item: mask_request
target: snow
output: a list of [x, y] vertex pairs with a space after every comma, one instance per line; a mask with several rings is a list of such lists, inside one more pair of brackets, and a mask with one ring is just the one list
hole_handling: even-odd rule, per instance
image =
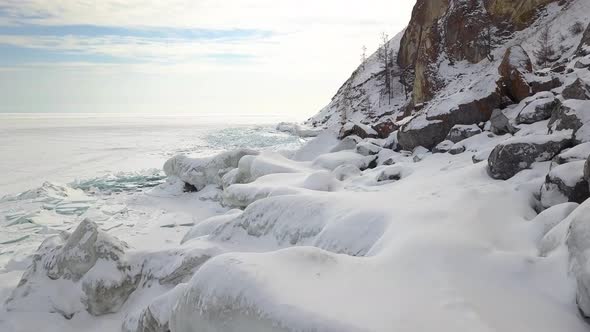
[[590, 155], [590, 142], [586, 142], [588, 143], [583, 143], [576, 146], [561, 153], [558, 157], [561, 160], [565, 162], [580, 160], [586, 160]]

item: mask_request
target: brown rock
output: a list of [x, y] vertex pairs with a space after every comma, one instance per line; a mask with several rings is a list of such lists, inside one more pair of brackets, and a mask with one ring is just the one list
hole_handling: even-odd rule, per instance
[[505, 53], [504, 57], [498, 71], [501, 77], [498, 83], [503, 93], [515, 102], [519, 102], [528, 97], [532, 94], [532, 90], [526, 78], [526, 74], [531, 74], [533, 70], [532, 63], [529, 56], [523, 48], [519, 45], [508, 48]]
[[382, 139], [388, 138], [390, 134], [399, 129], [399, 127], [392, 119], [388, 119], [386, 120], [381, 122], [373, 126], [373, 128], [377, 133], [379, 138], [384, 138]]

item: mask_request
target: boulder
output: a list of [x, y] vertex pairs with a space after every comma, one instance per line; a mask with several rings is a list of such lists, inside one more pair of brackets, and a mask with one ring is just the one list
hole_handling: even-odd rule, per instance
[[451, 126], [447, 122], [440, 120], [428, 120], [422, 115], [411, 120], [402, 126], [398, 133], [398, 142], [402, 149], [410, 151], [419, 146], [422, 146], [429, 149], [432, 148], [445, 139]]
[[590, 199], [577, 208], [570, 216], [570, 225], [566, 243], [570, 257], [570, 269], [577, 282], [576, 301], [581, 313], [588, 319], [590, 316]]
[[[533, 94], [537, 94], [535, 93], [550, 91], [562, 85], [561, 81], [558, 77], [548, 76], [538, 76], [529, 75], [527, 78]], [[565, 71], [565, 66], [564, 69]]]
[[375, 155], [377, 155], [382, 148], [372, 143], [366, 142], [362, 142], [356, 145], [356, 152], [364, 156]]
[[584, 81], [578, 78], [572, 83], [568, 85], [563, 89], [562, 93], [563, 99], [567, 99], [590, 100], [590, 86]]
[[388, 119], [378, 123], [372, 127], [374, 131], [376, 131], [378, 137], [384, 139], [388, 138], [391, 134], [392, 133], [399, 129], [399, 125], [397, 125], [392, 119]]
[[455, 143], [449, 140], [445, 140], [437, 145], [432, 150], [433, 153], [445, 153], [452, 149], [455, 144]]
[[590, 55], [580, 59], [574, 64], [574, 68], [579, 69], [586, 69], [590, 68]]
[[518, 103], [532, 94], [532, 90], [526, 78], [527, 74], [531, 74], [533, 71], [532, 63], [529, 56], [523, 48], [519, 45], [507, 48], [502, 61], [498, 69], [500, 76], [498, 83], [504, 95], [508, 96], [512, 100]]
[[498, 135], [502, 135], [507, 133], [512, 134], [516, 133], [517, 129], [511, 124], [507, 116], [499, 109], [495, 109], [492, 114], [490, 120], [490, 129], [494, 134]]
[[562, 203], [569, 202], [581, 203], [587, 199], [590, 195], [588, 182], [584, 178], [584, 169], [586, 161], [582, 160], [560, 165], [552, 169], [547, 176], [544, 184], [541, 190], [541, 203], [546, 208]]
[[189, 158], [183, 155], [174, 156], [165, 163], [163, 169], [167, 176], [174, 176], [191, 185], [188, 189], [202, 190], [207, 184], [213, 184], [222, 185], [222, 177], [231, 170], [237, 168], [241, 158], [247, 155], [258, 155], [257, 151], [246, 149], [239, 149], [232, 151], [224, 152], [212, 157], [198, 158]]
[[574, 140], [578, 143], [586, 142], [590, 141], [590, 101], [582, 100], [567, 100], [553, 113], [548, 124], [549, 133], [562, 130], [572, 130], [574, 133]]
[[456, 125], [451, 128], [445, 140], [452, 141], [453, 143], [457, 143], [463, 140], [481, 133], [482, 131], [477, 125], [473, 124], [474, 125]]
[[464, 145], [460, 144], [456, 144], [447, 152], [452, 155], [456, 155], [462, 153], [466, 151], [466, 147]]
[[363, 141], [362, 140], [361, 138], [355, 135], [351, 135], [351, 136], [344, 137], [335, 147], [330, 150], [331, 153], [336, 152], [347, 150], [352, 150], [356, 149], [357, 144], [358, 144]]
[[554, 111], [559, 107], [561, 103], [557, 98], [553, 97], [547, 98], [541, 98], [533, 101], [524, 107], [518, 115], [516, 119], [516, 123], [521, 124], [530, 124], [548, 119], [549, 119]]
[[355, 135], [363, 139], [370, 138], [378, 138], [378, 133], [374, 129], [366, 125], [359, 123], [351, 122], [347, 122], [341, 129], [337, 138], [341, 139], [353, 135]]
[[590, 142], [577, 145], [570, 149], [565, 150], [561, 153], [554, 159], [557, 164], [563, 164], [575, 161], [586, 160], [589, 155], [590, 157]]
[[521, 137], [514, 137], [495, 147], [492, 151], [488, 159], [488, 173], [492, 178], [505, 180], [511, 178], [519, 172], [530, 167], [534, 162], [549, 161], [564, 149], [571, 146], [571, 132], [559, 132], [551, 135], [533, 135]]
[[[124, 256], [126, 244], [101, 231], [95, 223], [85, 218], [71, 235], [60, 236], [50, 238], [43, 243], [34, 256], [32, 264], [24, 274], [19, 284], [7, 301], [9, 308], [18, 308], [23, 305], [30, 309], [30, 301], [41, 306], [48, 306], [42, 310], [58, 312], [69, 319], [82, 307], [94, 316], [117, 312], [137, 286], [140, 279], [139, 269], [135, 268], [128, 264]], [[81, 290], [65, 294], [58, 290], [64, 287]], [[47, 288], [56, 289], [56, 292], [48, 292]], [[47, 278], [56, 283], [48, 282]], [[74, 303], [81, 303], [80, 307]]]

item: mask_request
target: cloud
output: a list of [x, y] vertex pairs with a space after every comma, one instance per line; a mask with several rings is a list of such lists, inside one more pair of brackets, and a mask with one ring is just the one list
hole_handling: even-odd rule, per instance
[[[359, 63], [361, 48], [365, 44], [370, 51], [377, 48], [380, 32], [387, 31], [392, 35], [403, 28], [409, 19], [413, 0], [366, 0], [362, 2], [349, 0], [166, 0], [104, 0], [98, 1], [76, 0], [3, 0], [0, 6], [0, 64], [6, 84], [0, 94], [0, 103], [10, 103], [26, 109], [27, 98], [15, 99], [12, 92], [30, 85], [37, 91], [47, 91], [45, 105], [64, 103], [66, 96], [91, 102], [106, 101], [109, 95], [122, 93], [124, 102], [145, 105], [145, 95], [138, 86], [155, 84], [151, 92], [159, 105], [173, 97], [182, 109], [206, 108], [208, 112], [231, 107], [252, 110], [277, 110], [312, 113], [324, 104]], [[84, 75], [89, 85], [74, 84], [76, 75]], [[127, 83], [108, 94], [100, 92], [123, 81]], [[223, 96], [230, 86], [233, 90], [231, 100]], [[199, 98], [194, 99], [194, 89], [199, 89]], [[71, 94], [62, 92], [62, 87], [72, 90]], [[64, 98], [51, 97], [51, 91]], [[26, 79], [33, 76], [40, 82]], [[11, 84], [12, 80], [23, 84]]]

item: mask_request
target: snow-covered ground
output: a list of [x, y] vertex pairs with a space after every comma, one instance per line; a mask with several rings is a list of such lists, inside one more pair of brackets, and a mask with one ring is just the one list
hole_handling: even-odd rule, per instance
[[[538, 217], [532, 201], [550, 167], [550, 162], [538, 163], [508, 181], [491, 180], [486, 171], [487, 162], [474, 164], [471, 157], [498, 144], [484, 133], [470, 139], [468, 152], [456, 156], [417, 150], [413, 153], [380, 150], [377, 160], [395, 159], [395, 166], [382, 162], [367, 168], [375, 157], [337, 148], [340, 143], [328, 132], [308, 142], [265, 126], [224, 126], [204, 128], [194, 124], [171, 126], [161, 140], [150, 144], [150, 137], [163, 136], [156, 128], [124, 130], [117, 137], [112, 126], [94, 131], [94, 141], [74, 142], [85, 136], [83, 130], [47, 129], [47, 137], [55, 130], [68, 147], [89, 145], [99, 160], [116, 146], [137, 146], [129, 154], [113, 152], [117, 157], [89, 165], [90, 169], [115, 170], [120, 157], [133, 173], [114, 174], [67, 185], [46, 183], [31, 191], [4, 197], [0, 202], [1, 235], [0, 248], [0, 331], [167, 331], [179, 332], [212, 331], [506, 331], [584, 331], [588, 329], [578, 313], [575, 300], [575, 281], [568, 273], [568, 254], [562, 240], [545, 240], [543, 256], [539, 251], [545, 235], [576, 207], [570, 205]], [[30, 256], [45, 238], [55, 236], [42, 247], [61, 251], [57, 234], [74, 231], [83, 219], [96, 224], [108, 243], [116, 238], [128, 244], [117, 254], [124, 270], [110, 269], [104, 259], [77, 279], [70, 276], [53, 277], [51, 256]], [[97, 300], [83, 288], [116, 277], [122, 271], [136, 281], [128, 298], [110, 313], [93, 316], [84, 307]], [[165, 183], [160, 175], [140, 170], [151, 165], [131, 162], [151, 153], [155, 164], [181, 151], [200, 159], [174, 158]], [[261, 153], [246, 153], [237, 163], [234, 152], [217, 159], [206, 159], [213, 151], [253, 148]], [[191, 182], [200, 171], [208, 177], [200, 192], [183, 192], [184, 181]], [[70, 163], [71, 179], [90, 175], [78, 161]], [[59, 168], [55, 163], [46, 167], [34, 164], [31, 169], [39, 178]], [[103, 143], [98, 133], [108, 131], [112, 136]], [[27, 161], [13, 161], [12, 167], [26, 167]], [[71, 152], [59, 152], [51, 157], [76, 156]], [[33, 137], [43, 130], [26, 129]], [[13, 292], [30, 263], [29, 272]], [[299, 152], [288, 151], [303, 145]]]

